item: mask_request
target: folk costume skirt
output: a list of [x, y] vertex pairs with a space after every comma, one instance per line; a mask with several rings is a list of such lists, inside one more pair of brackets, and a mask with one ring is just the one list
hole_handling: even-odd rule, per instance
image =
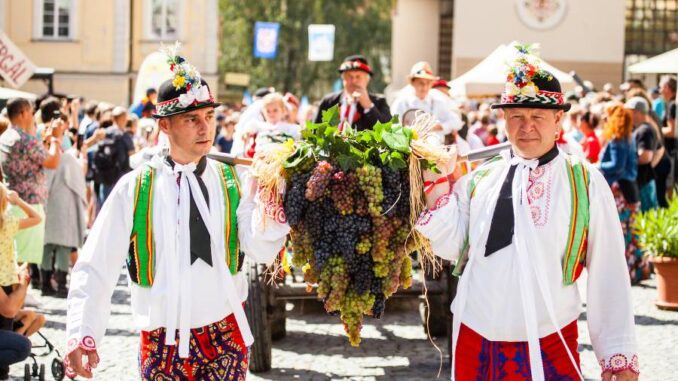
[[[526, 381], [531, 380], [530, 362], [527, 342], [511, 342], [489, 341], [470, 328], [462, 324], [460, 330], [455, 356], [455, 381]], [[540, 344], [542, 353], [544, 374], [547, 381], [578, 381], [579, 377], [570, 360], [565, 347], [556, 332], [540, 339]], [[579, 368], [577, 320], [575, 320], [563, 328], [561, 332]]]
[[164, 327], [151, 331], [142, 331], [140, 352], [139, 356], [141, 379], [151, 381], [161, 380], [212, 381], [245, 381], [248, 365], [248, 351], [237, 325], [234, 315], [232, 314], [222, 320], [200, 328], [191, 329], [189, 357], [185, 359], [181, 359], [178, 354], [178, 344], [179, 336], [177, 332], [177, 344], [173, 346], [164, 345], [166, 331]]

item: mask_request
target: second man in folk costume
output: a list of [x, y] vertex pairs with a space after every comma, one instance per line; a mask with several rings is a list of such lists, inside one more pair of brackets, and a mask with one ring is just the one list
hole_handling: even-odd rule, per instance
[[631, 381], [638, 378], [638, 362], [630, 295], [630, 284], [624, 257], [624, 243], [612, 194], [602, 174], [594, 167], [558, 150], [556, 143], [564, 113], [570, 106], [564, 103], [559, 81], [539, 67], [540, 62], [529, 46], [514, 44], [515, 58], [511, 65], [501, 102], [492, 106], [503, 109], [511, 148], [455, 182], [451, 190], [447, 182], [438, 181], [435, 174], [427, 173], [425, 179], [436, 185], [427, 195], [428, 210], [423, 213], [416, 228], [430, 239], [435, 253], [444, 258], [457, 261], [456, 272], [462, 272], [456, 297], [452, 304], [454, 360], [452, 378], [458, 381], [475, 380], [581, 380], [577, 348], [577, 320], [582, 311], [580, 296], [575, 282], [585, 268], [587, 273], [587, 322], [595, 354], [601, 366], [603, 380]]
[[67, 367], [69, 372], [90, 378], [99, 360], [96, 346], [103, 336], [110, 309], [110, 299], [122, 265], [126, 262], [129, 274], [134, 325], [141, 330], [140, 363], [141, 379], [148, 380], [162, 378], [188, 380], [244, 380], [248, 365], [247, 348], [254, 341], [243, 309], [248, 290], [246, 279], [240, 271], [244, 253], [257, 262], [271, 263], [280, 249], [289, 230], [281, 208], [260, 208], [255, 183], [247, 171], [206, 159], [215, 137], [215, 102], [207, 84], [192, 66], [175, 52], [168, 50], [169, 62], [175, 77], [160, 85], [156, 115], [160, 128], [169, 138], [169, 153], [155, 157], [146, 165], [124, 176], [116, 185], [96, 221], [73, 271], [70, 288], [67, 325], [68, 345]]

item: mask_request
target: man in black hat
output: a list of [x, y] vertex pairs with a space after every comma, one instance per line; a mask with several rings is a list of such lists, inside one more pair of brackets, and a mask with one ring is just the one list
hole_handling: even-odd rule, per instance
[[322, 113], [335, 105], [339, 105], [339, 113], [340, 129], [346, 121], [355, 129], [360, 130], [371, 129], [377, 121], [385, 123], [391, 120], [390, 109], [384, 97], [369, 93], [367, 89], [372, 74], [372, 70], [365, 57], [358, 55], [353, 55], [345, 58], [339, 69], [343, 84], [343, 91], [328, 94], [322, 100], [315, 118], [315, 123], [320, 123], [322, 119]]
[[282, 246], [289, 229], [279, 204], [260, 207], [256, 183], [245, 168], [227, 165], [206, 158], [215, 137], [215, 101], [206, 82], [176, 51], [167, 51], [174, 77], [160, 85], [156, 115], [160, 130], [168, 136], [169, 152], [155, 156], [147, 163], [122, 177], [116, 184], [95, 222], [72, 273], [68, 303], [66, 373], [90, 378], [99, 361], [96, 345], [103, 337], [110, 307], [110, 298], [119, 276], [119, 270], [125, 262], [129, 273], [134, 327], [141, 331], [139, 364], [142, 380], [172, 379], [191, 380], [224, 379], [243, 381], [246, 375], [248, 364], [247, 350], [254, 341], [243, 308], [247, 295], [247, 281], [241, 270], [244, 252], [257, 262], [271, 263]]
[[[499, 103], [491, 106], [505, 112], [507, 134], [512, 147], [455, 182], [437, 181], [440, 176], [427, 171], [425, 181], [435, 185], [426, 195], [428, 207], [415, 227], [429, 239], [436, 254], [455, 263], [455, 273], [461, 274], [456, 297], [452, 304], [454, 360], [452, 378], [458, 381], [475, 380], [582, 380], [577, 349], [578, 321], [582, 303], [575, 283], [585, 266], [587, 270], [587, 321], [594, 352], [601, 366], [602, 379], [632, 381], [638, 378], [638, 361], [630, 296], [630, 283], [624, 258], [625, 246], [620, 224], [615, 203], [610, 188], [599, 170], [578, 158], [559, 151], [556, 144], [564, 114], [571, 106], [565, 102], [558, 80], [550, 73], [540, 68], [540, 61], [530, 46], [513, 44], [515, 59], [509, 68], [504, 92]], [[442, 165], [444, 176], [453, 171], [456, 164], [454, 160]]]

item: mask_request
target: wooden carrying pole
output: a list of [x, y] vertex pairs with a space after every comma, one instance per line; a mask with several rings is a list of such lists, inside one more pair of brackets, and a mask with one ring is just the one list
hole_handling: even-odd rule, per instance
[[[457, 162], [476, 161], [487, 159], [492, 157], [504, 150], [510, 148], [510, 143], [507, 142], [474, 150], [465, 155], [460, 155], [457, 160]], [[230, 154], [217, 152], [207, 154], [208, 158], [224, 163], [232, 165], [243, 165], [248, 166], [252, 165], [253, 159], [235, 156]]]

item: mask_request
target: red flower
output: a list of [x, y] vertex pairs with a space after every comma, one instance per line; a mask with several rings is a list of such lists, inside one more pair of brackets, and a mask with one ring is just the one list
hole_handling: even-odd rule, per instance
[[189, 92], [191, 89], [191, 85], [189, 81], [186, 85], [186, 88]]
[[175, 65], [174, 63], [170, 65], [170, 70], [173, 71], [174, 71]]

